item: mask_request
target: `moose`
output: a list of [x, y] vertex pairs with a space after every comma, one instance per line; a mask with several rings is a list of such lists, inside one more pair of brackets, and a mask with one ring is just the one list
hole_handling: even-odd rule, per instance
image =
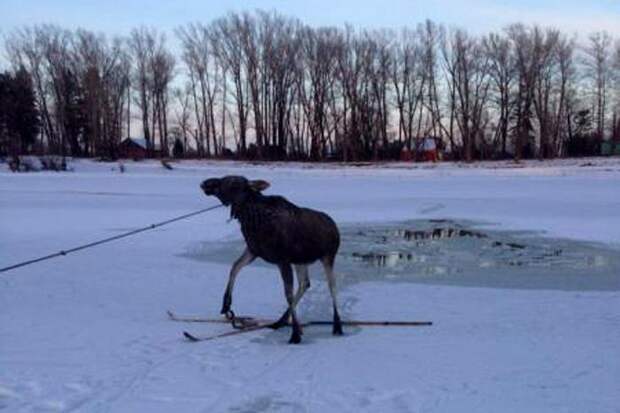
[[[291, 319], [292, 331], [289, 343], [300, 344], [303, 331], [296, 315], [296, 306], [310, 286], [308, 266], [319, 259], [322, 264], [325, 272], [333, 306], [333, 335], [343, 335], [342, 324], [337, 308], [336, 283], [334, 271], [334, 262], [340, 243], [340, 234], [335, 222], [325, 213], [311, 209], [299, 207], [280, 196], [267, 196], [261, 193], [271, 185], [263, 180], [249, 180], [242, 176], [225, 176], [221, 178], [211, 178], [201, 182], [201, 188], [206, 195], [217, 197], [223, 205], [230, 206], [230, 217], [239, 221], [246, 244], [246, 248], [242, 255], [235, 261], [230, 271], [228, 283], [225, 291], [221, 313], [227, 315], [231, 314], [232, 295], [236, 277], [242, 268], [252, 262], [258, 257], [278, 266], [283, 283], [288, 307], [279, 319], [269, 326], [275, 329], [285, 326]], [[298, 279], [298, 289], [294, 293], [293, 265]]]

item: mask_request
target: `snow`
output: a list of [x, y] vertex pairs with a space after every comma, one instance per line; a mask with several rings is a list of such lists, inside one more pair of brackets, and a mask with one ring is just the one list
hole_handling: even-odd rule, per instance
[[[399, 328], [347, 328], [343, 337], [332, 337], [329, 328], [307, 327], [301, 346], [286, 345], [290, 331], [257, 331], [206, 343], [188, 343], [181, 338], [182, 329], [207, 335], [230, 330], [226, 325], [189, 325], [166, 320], [166, 308], [185, 314], [215, 316], [219, 310], [229, 266], [209, 261], [188, 259], [186, 252], [201, 243], [240, 239], [237, 223], [227, 223], [228, 211], [222, 208], [166, 227], [63, 257], [0, 274], [0, 410], [13, 412], [56, 411], [120, 412], [301, 411], [315, 412], [388, 411], [617, 412], [620, 405], [620, 292], [613, 291], [520, 290], [374, 281], [348, 284], [339, 292], [345, 319], [433, 320], [433, 327]], [[215, 204], [199, 192], [198, 184], [206, 177], [235, 173], [268, 180], [273, 186], [266, 192], [284, 195], [295, 203], [327, 211], [339, 224], [385, 222], [425, 218], [465, 219], [493, 224], [502, 229], [544, 231], [543, 236], [600, 242], [620, 252], [620, 162], [617, 158], [544, 162], [417, 165], [405, 164], [353, 167], [334, 164], [258, 164], [186, 161], [169, 171], [156, 162], [126, 163], [122, 174], [116, 164], [74, 160], [74, 172], [14, 174], [0, 166], [0, 267], [147, 225]], [[233, 298], [233, 308], [238, 313], [273, 318], [285, 310], [281, 282], [274, 268], [254, 264], [241, 271]], [[329, 317], [322, 273], [311, 269], [312, 288], [301, 302], [301, 319]]]

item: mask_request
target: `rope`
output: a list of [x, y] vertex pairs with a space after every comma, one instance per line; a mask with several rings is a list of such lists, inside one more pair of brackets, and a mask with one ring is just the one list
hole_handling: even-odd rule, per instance
[[178, 221], [216, 209], [223, 206], [221, 204], [206, 208], [171, 219], [157, 223], [121, 234], [96, 241], [66, 250], [62, 250], [56, 253], [51, 254], [2, 268], [0, 268], [0, 273], [6, 272], [18, 268], [61, 256], [65, 256], [71, 253], [120, 239], [127, 237], [146, 231], [150, 230]]

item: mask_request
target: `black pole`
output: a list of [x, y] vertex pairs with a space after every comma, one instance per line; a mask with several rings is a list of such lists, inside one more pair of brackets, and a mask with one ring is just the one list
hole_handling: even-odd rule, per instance
[[137, 234], [141, 232], [147, 231], [181, 220], [224, 206], [220, 204], [206, 208], [174, 218], [144, 227], [121, 234], [96, 241], [66, 250], [62, 250], [58, 252], [12, 265], [6, 267], [0, 268], [0, 273], [6, 272], [18, 268], [39, 262], [62, 256], [85, 249]]

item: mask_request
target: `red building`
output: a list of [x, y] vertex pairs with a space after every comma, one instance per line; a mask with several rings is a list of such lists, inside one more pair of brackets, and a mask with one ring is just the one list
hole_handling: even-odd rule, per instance
[[428, 137], [424, 138], [420, 149], [420, 159], [423, 161], [437, 162], [438, 158], [438, 148], [437, 139]]
[[121, 158], [139, 159], [143, 159], [147, 157], [146, 141], [143, 139], [127, 138], [122, 141], [119, 147], [119, 154]]
[[[119, 147], [119, 154], [121, 158], [125, 158], [137, 160], [145, 159], [149, 156], [149, 152], [147, 148], [146, 139], [140, 138], [125, 138], [121, 143]], [[155, 149], [151, 155], [153, 157], [159, 157], [162, 153], [156, 145]]]
[[424, 137], [426, 138], [416, 139], [415, 150], [411, 152], [405, 145], [400, 152], [400, 160], [405, 162], [414, 160], [420, 162], [435, 162], [440, 160], [440, 151], [442, 148], [442, 143], [440, 138], [432, 137]]

